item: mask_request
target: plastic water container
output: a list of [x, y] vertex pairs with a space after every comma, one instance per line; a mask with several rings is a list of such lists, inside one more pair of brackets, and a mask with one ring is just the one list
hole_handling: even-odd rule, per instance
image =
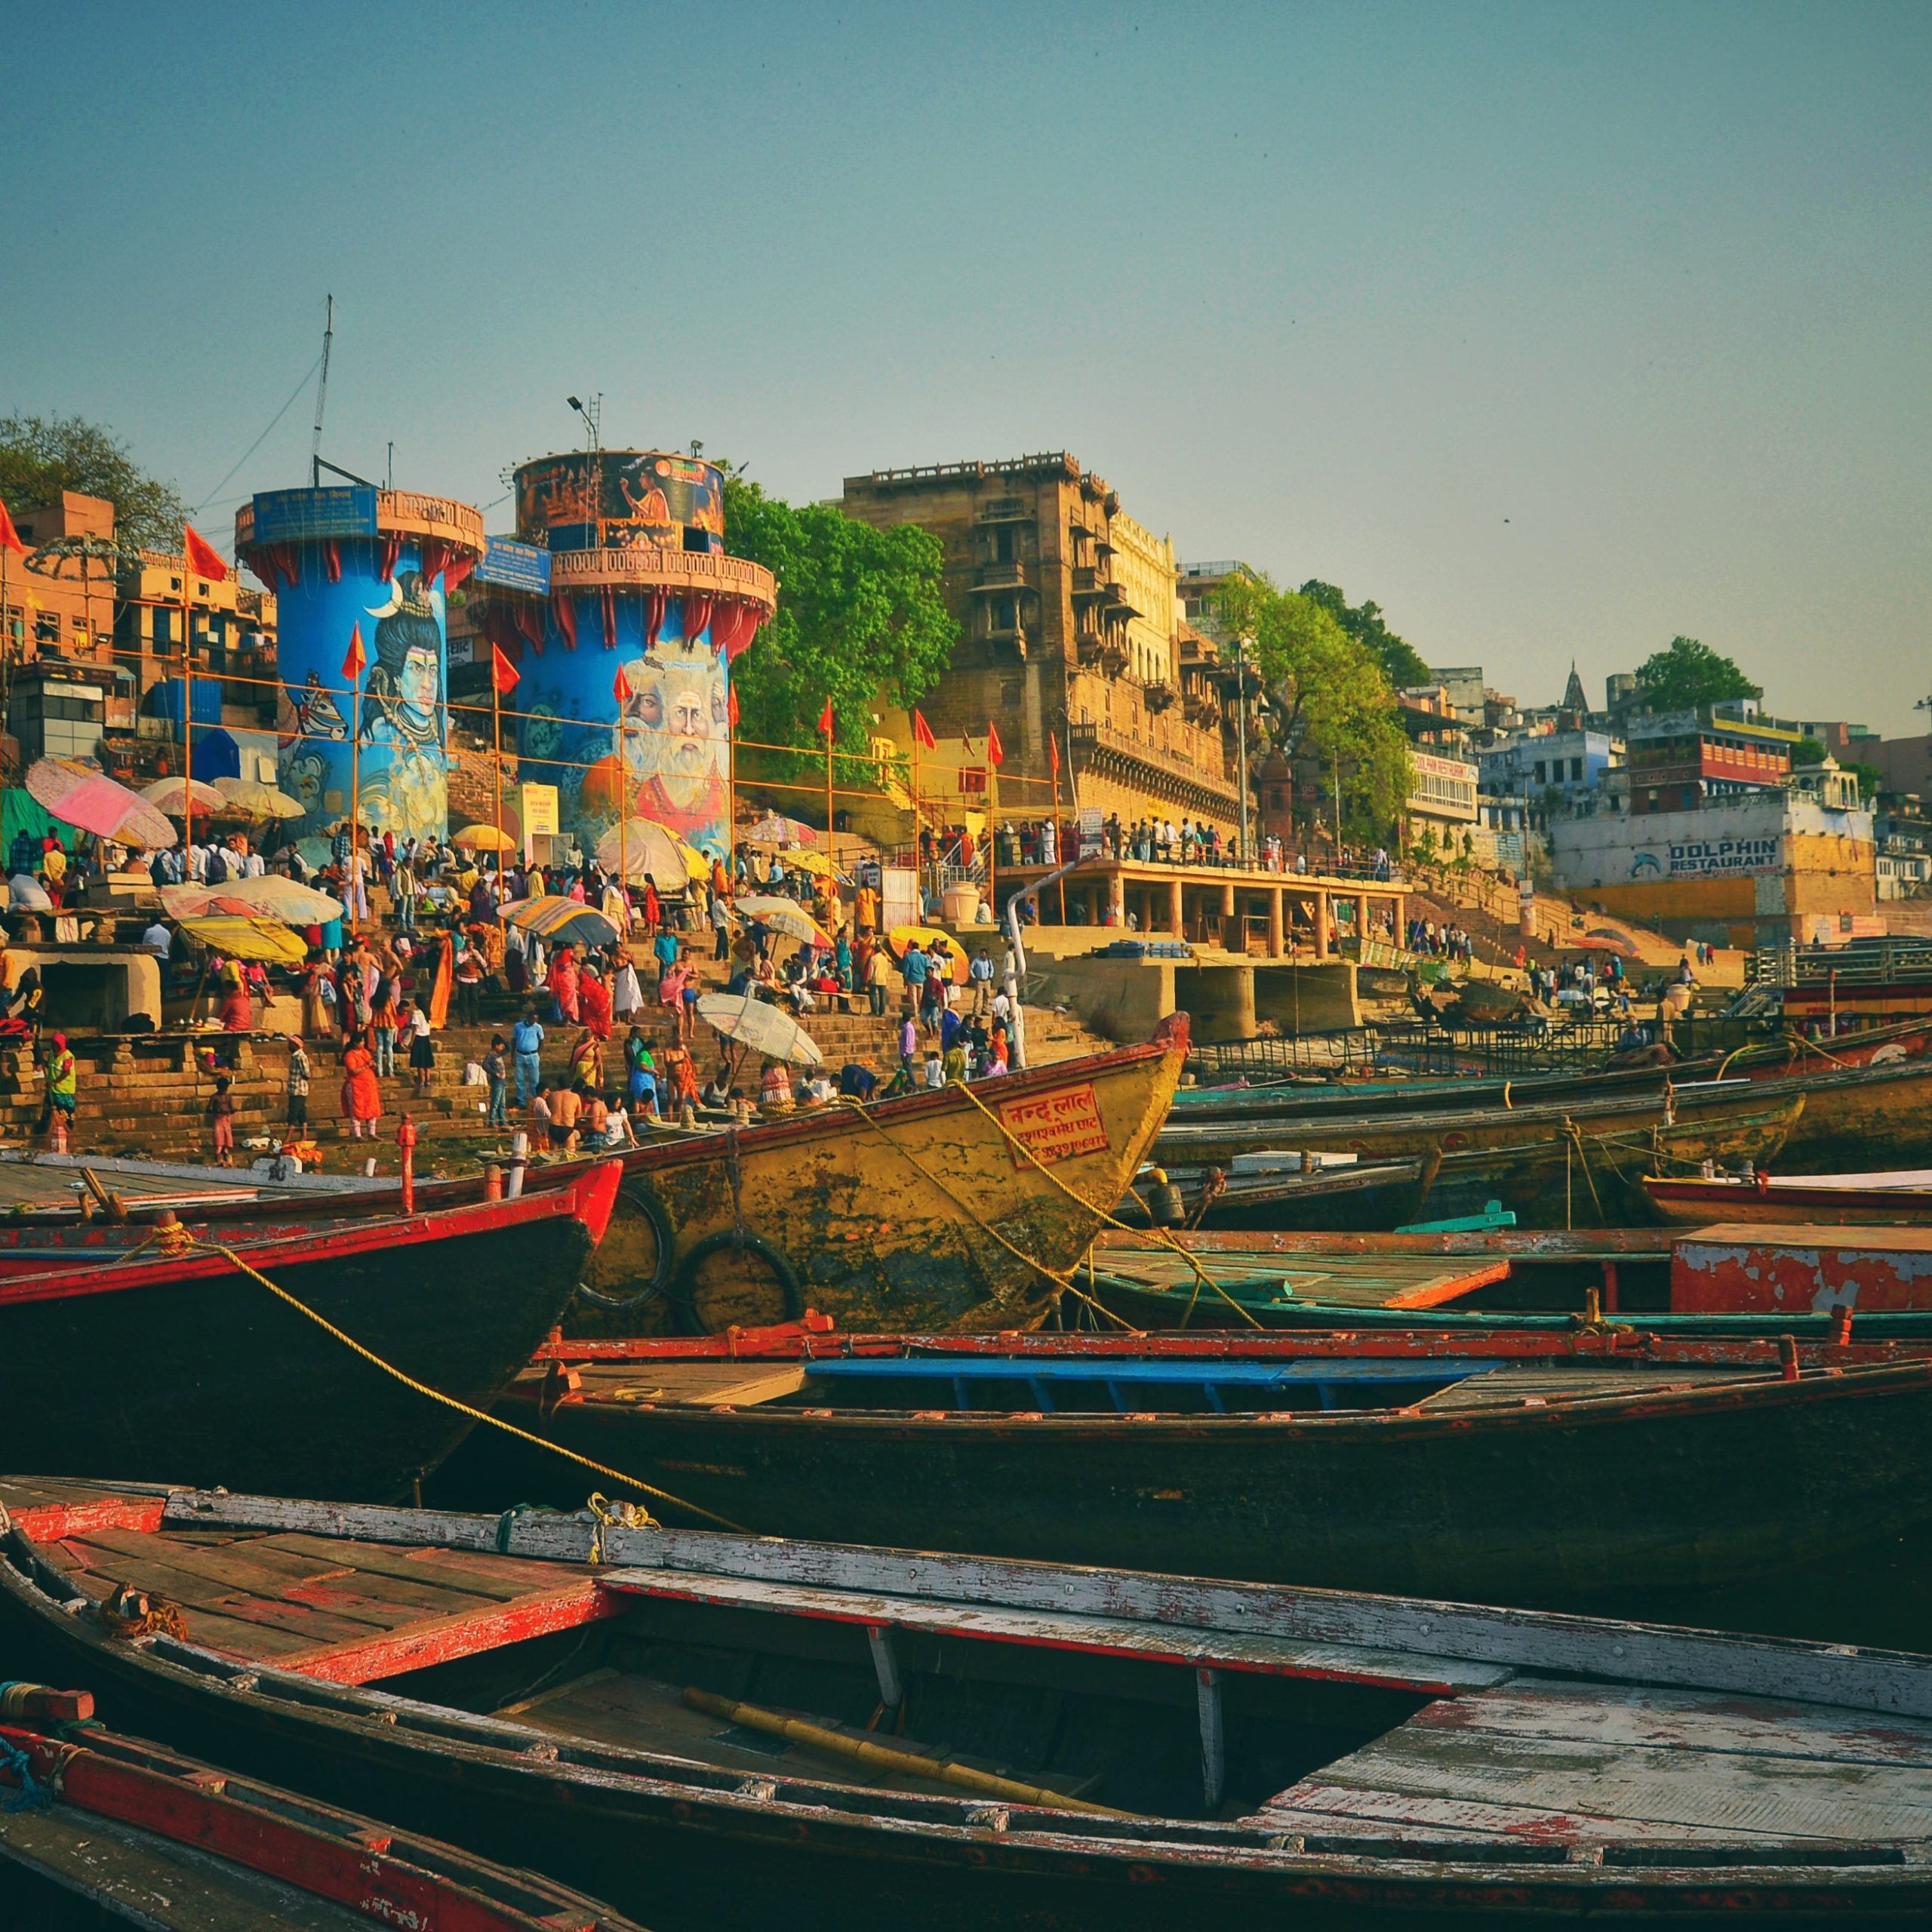
[[941, 896], [943, 923], [951, 928], [975, 924], [981, 897], [978, 887], [966, 883], [958, 883], [946, 888]]

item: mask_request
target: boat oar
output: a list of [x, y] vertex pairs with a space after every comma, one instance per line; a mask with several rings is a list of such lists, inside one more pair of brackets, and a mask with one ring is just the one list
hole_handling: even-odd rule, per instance
[[681, 1695], [687, 1706], [749, 1728], [786, 1738], [818, 1750], [894, 1772], [949, 1783], [1011, 1803], [1125, 1819], [1139, 1815], [977, 1770], [952, 1760], [932, 1758], [845, 1736], [843, 1733], [687, 1686]]

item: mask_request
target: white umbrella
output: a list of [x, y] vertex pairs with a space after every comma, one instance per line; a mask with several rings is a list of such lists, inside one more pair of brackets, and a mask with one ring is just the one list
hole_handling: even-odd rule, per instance
[[696, 1004], [699, 1016], [721, 1035], [738, 1041], [766, 1057], [808, 1066], [823, 1065], [823, 1057], [818, 1046], [795, 1021], [775, 1007], [747, 995], [712, 993], [702, 995]]
[[793, 901], [778, 897], [751, 895], [735, 900], [733, 909], [742, 917], [758, 921], [771, 930], [799, 940], [829, 948], [835, 943], [832, 937], [807, 910]]
[[301, 801], [275, 787], [259, 780], [224, 777], [213, 782], [222, 799], [248, 817], [263, 819], [290, 819], [303, 816], [306, 809]]
[[633, 817], [607, 830], [598, 840], [595, 856], [600, 870], [614, 877], [621, 863], [627, 883], [638, 884], [648, 875], [661, 889], [680, 890], [688, 878], [704, 877], [709, 872], [709, 863], [672, 830], [657, 821]]
[[325, 892], [280, 874], [269, 873], [228, 882], [220, 889], [226, 896], [247, 902], [269, 916], [281, 918], [292, 924], [324, 924], [343, 917], [344, 909], [341, 902]]
[[[162, 778], [141, 789], [140, 796], [169, 816], [180, 817], [186, 813], [190, 781], [178, 775]], [[198, 812], [219, 810], [226, 801], [210, 783], [197, 780], [191, 782], [194, 809]]]

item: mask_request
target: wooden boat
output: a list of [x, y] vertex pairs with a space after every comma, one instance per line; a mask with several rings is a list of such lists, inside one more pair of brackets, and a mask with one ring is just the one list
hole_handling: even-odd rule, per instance
[[[44, 1457], [53, 1441], [82, 1444], [88, 1459], [192, 1480], [232, 1479], [269, 1491], [309, 1487], [319, 1465], [344, 1496], [380, 1499], [404, 1494], [458, 1443], [472, 1422], [365, 1360], [320, 1322], [329, 1323], [405, 1374], [471, 1407], [488, 1408], [561, 1315], [608, 1222], [620, 1178], [617, 1164], [604, 1163], [561, 1189], [524, 1198], [332, 1226], [249, 1245], [246, 1265], [211, 1250], [81, 1265], [0, 1281], [0, 1454], [17, 1463]], [[260, 1276], [304, 1304], [321, 1322], [278, 1299]]]
[[[1349, 1147], [1337, 1146], [1341, 1134], [1312, 1128], [1272, 1136], [1280, 1142], [1330, 1143], [1317, 1151], [1353, 1153], [1371, 1176], [1324, 1201], [1319, 1172], [1304, 1203], [1287, 1206], [1278, 1221], [1260, 1207], [1236, 1225], [1383, 1229], [1422, 1217], [1472, 1214], [1498, 1200], [1527, 1227], [1614, 1224], [1647, 1213], [1641, 1181], [1654, 1166], [1677, 1172], [1721, 1164], [1764, 1163], [1777, 1158], [1807, 1103], [1800, 1093], [1768, 1093], [1742, 1083], [1721, 1100], [1680, 1107], [1673, 1121], [1662, 1109], [1621, 1103], [1583, 1124], [1558, 1111], [1528, 1110], [1511, 1116], [1473, 1115], [1458, 1127], [1447, 1117], [1354, 1124]], [[1164, 1132], [1156, 1148], [1164, 1161], [1192, 1130]], [[1186, 1206], [1200, 1206], [1199, 1186]], [[1417, 1177], [1410, 1178], [1404, 1163], [1414, 1161]]]
[[1402, 1599], [621, 1525], [598, 1513], [468, 1516], [201, 1493], [8, 1482], [0, 1611], [14, 1652], [51, 1657], [165, 1737], [208, 1738], [223, 1761], [476, 1847], [505, 1847], [672, 1932], [731, 1924], [894, 1932], [905, 1926], [1343, 1927], [1590, 1918], [1897, 1919], [1932, 1910], [1932, 1661], [1907, 1654]]
[[151, 1743], [111, 1733], [92, 1721], [92, 1696], [26, 1684], [9, 1687], [9, 1702], [30, 1709], [0, 1722], [0, 1918], [24, 1929], [130, 1924], [155, 1932], [244, 1932], [244, 1928], [399, 1927], [458, 1932], [637, 1932], [636, 1922], [557, 1882], [216, 1767]]
[[1715, 1222], [1757, 1224], [1932, 1225], [1932, 1170], [1918, 1169], [1823, 1175], [1721, 1174], [1708, 1177], [1643, 1178], [1643, 1190], [1657, 1219], [1668, 1223], [1704, 1228]]
[[[1189, 1226], [1223, 1227], [1374, 1227], [1389, 1226], [1404, 1201], [1413, 1205], [1418, 1200], [1423, 1164], [1419, 1159], [1392, 1162], [1336, 1164], [1303, 1171], [1263, 1171], [1224, 1174], [1217, 1168], [1193, 1168], [1165, 1170], [1168, 1179], [1180, 1190]], [[1115, 1210], [1115, 1219], [1130, 1227], [1149, 1226], [1143, 1189], [1138, 1188]]]
[[[865, 1109], [829, 1105], [769, 1124], [654, 1144], [621, 1155], [625, 1178], [608, 1233], [586, 1278], [591, 1289], [623, 1304], [614, 1314], [581, 1304], [571, 1320], [586, 1331], [706, 1331], [798, 1318], [807, 1306], [834, 1312], [844, 1326], [1007, 1327], [1035, 1321], [1128, 1186], [1164, 1118], [1187, 1048], [1187, 1017], [1164, 1020], [1152, 1043], [1051, 1064], [985, 1083], [915, 1094]], [[324, 1217], [347, 1220], [395, 1212], [396, 1192], [360, 1189], [337, 1198], [213, 1202], [182, 1217], [211, 1231], [294, 1230]], [[144, 1238], [149, 1211], [129, 1202], [128, 1226], [82, 1219], [78, 1209], [0, 1225], [0, 1278], [59, 1244], [110, 1255]], [[422, 1182], [417, 1204], [435, 1208], [478, 1198], [483, 1181]], [[528, 1190], [568, 1186], [595, 1164], [589, 1160], [531, 1166]]]
[[1899, 1167], [1932, 1165], [1932, 1060], [1915, 1057], [1826, 1069], [1754, 1083], [1764, 1095], [1802, 1094], [1805, 1111], [1779, 1158], [1786, 1171], [1835, 1173], [1875, 1166]]
[[1782, 1317], [1796, 1310], [1822, 1315], [1857, 1309], [1867, 1323], [1874, 1312], [1932, 1310], [1932, 1229], [1921, 1226], [1857, 1228], [1829, 1226], [1719, 1224], [1683, 1237], [1674, 1244], [1671, 1284], [1672, 1307], [1690, 1312], [1715, 1308], [1744, 1309]]
[[[773, 1534], [881, 1543], [928, 1540], [976, 1553], [1200, 1571], [1277, 1581], [1575, 1607], [1611, 1590], [1708, 1586], [1857, 1546], [1931, 1516], [1932, 1349], [1909, 1343], [1809, 1344], [1790, 1377], [1777, 1340], [1261, 1332], [1148, 1335], [1064, 1334], [927, 1338], [766, 1353], [741, 1334], [735, 1358], [667, 1355], [641, 1340], [636, 1354], [526, 1371], [498, 1411], [543, 1436], [740, 1524]], [[494, 1431], [448, 1466], [439, 1496], [566, 1500], [581, 1483]]]

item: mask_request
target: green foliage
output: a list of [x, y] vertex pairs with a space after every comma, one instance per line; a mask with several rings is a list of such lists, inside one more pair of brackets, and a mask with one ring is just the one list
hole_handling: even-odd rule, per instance
[[13, 510], [51, 505], [64, 490], [105, 498], [115, 506], [117, 534], [137, 544], [162, 549], [179, 548], [186, 509], [175, 486], [150, 476], [133, 460], [125, 443], [109, 429], [75, 416], [50, 417], [11, 415], [0, 418], [0, 498]]
[[1791, 755], [1793, 768], [1817, 765], [1823, 763], [1826, 755], [1826, 748], [1823, 742], [1814, 738], [1805, 737], [1793, 747]]
[[1858, 781], [1862, 802], [1869, 803], [1875, 800], [1884, 785], [1884, 774], [1881, 768], [1863, 761], [1847, 761], [1842, 768], [1854, 775]]
[[829, 696], [841, 749], [864, 750], [872, 734], [871, 716], [881, 696], [900, 706], [916, 703], [937, 682], [960, 637], [940, 590], [943, 555], [940, 539], [915, 525], [877, 530], [826, 504], [792, 506], [739, 475], [728, 475], [724, 492], [727, 542], [731, 553], [764, 565], [778, 579], [778, 611], [734, 668], [743, 737], [768, 744], [811, 746], [817, 740], [817, 722]]
[[1387, 676], [1372, 648], [1346, 629], [1328, 608], [1302, 592], [1281, 590], [1263, 574], [1232, 579], [1221, 592], [1220, 617], [1231, 634], [1252, 638], [1254, 661], [1277, 708], [1271, 729], [1287, 756], [1304, 754], [1317, 760], [1327, 774], [1340, 763], [1346, 822], [1364, 836], [1381, 838], [1407, 798], [1411, 771], [1408, 745]]
[[1635, 675], [1641, 700], [1651, 711], [1660, 712], [1681, 710], [1733, 699], [1761, 697], [1761, 687], [1752, 682], [1733, 660], [1717, 653], [1697, 639], [1679, 635], [1665, 651], [1655, 654], [1638, 666]]
[[1350, 607], [1341, 588], [1312, 579], [1300, 586], [1300, 593], [1327, 611], [1348, 634], [1368, 648], [1392, 685], [1397, 688], [1424, 685], [1430, 681], [1430, 669], [1411, 645], [1386, 627], [1379, 605], [1366, 600], [1358, 606]]

